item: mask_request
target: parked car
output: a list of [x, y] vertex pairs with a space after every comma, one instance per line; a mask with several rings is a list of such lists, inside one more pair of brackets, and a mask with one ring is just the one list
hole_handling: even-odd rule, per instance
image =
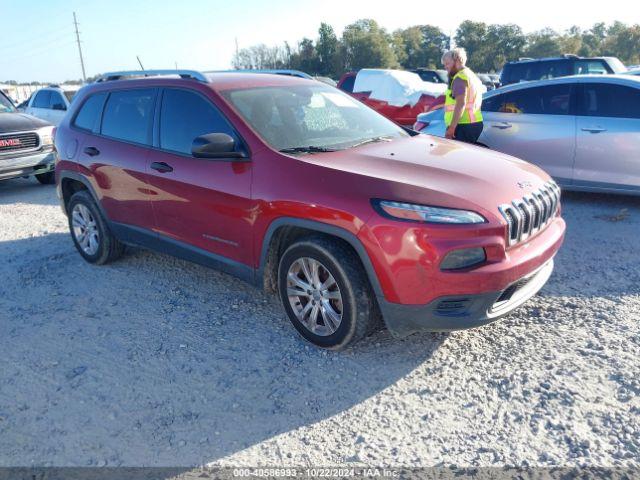
[[640, 68], [636, 69], [631, 69], [626, 72], [623, 73], [631, 75], [636, 75], [636, 76], [640, 75]]
[[17, 112], [13, 103], [0, 91], [0, 180], [23, 177], [34, 175], [40, 183], [47, 184], [54, 183], [53, 126], [43, 121], [28, 115]]
[[536, 59], [522, 59], [518, 61], [505, 63], [500, 78], [500, 82], [502, 86], [526, 81], [541, 80], [573, 75], [622, 73], [627, 70], [623, 63], [616, 57], [580, 57], [573, 55], [566, 55], [559, 57]]
[[415, 73], [406, 71], [385, 69], [363, 69], [358, 72], [350, 72], [343, 75], [338, 83], [338, 88], [348, 93], [388, 118], [403, 126], [411, 127], [419, 113], [426, 112], [444, 105], [444, 94], [446, 90], [446, 85], [441, 83], [425, 82]]
[[26, 113], [46, 121], [49, 123], [57, 126], [59, 124], [69, 108], [71, 101], [77, 90], [74, 89], [64, 90], [58, 86], [54, 85], [37, 90], [31, 97], [28, 103], [24, 109]]
[[409, 132], [339, 90], [315, 81], [279, 75], [212, 74], [158, 70], [156, 78], [133, 78], [142, 72], [121, 72], [83, 88], [56, 133], [58, 192], [76, 248], [88, 263], [104, 264], [123, 254], [123, 243], [147, 247], [221, 269], [277, 293], [292, 324], [305, 339], [323, 348], [342, 348], [377, 328], [380, 316], [393, 334], [403, 336], [419, 330], [445, 331], [478, 326], [495, 320], [523, 303], [540, 289], [553, 270], [553, 258], [563, 240], [565, 225], [559, 213], [559, 189], [546, 173], [533, 165], [487, 150]]
[[419, 69], [410, 70], [414, 73], [418, 74], [420, 78], [424, 81], [435, 83], [439, 83], [448, 84], [448, 75], [446, 70], [437, 69], [439, 70], [421, 68], [417, 68]]
[[[640, 194], [640, 163], [637, 156], [640, 151], [640, 77], [621, 75], [590, 75], [569, 77], [509, 86], [487, 93], [484, 97], [482, 109], [485, 127], [478, 141], [494, 150], [520, 157], [543, 168], [565, 189], [631, 194]], [[442, 110], [419, 116], [414, 127], [417, 131], [442, 136], [445, 130]]]
[[479, 79], [485, 87], [486, 87], [487, 91], [492, 90], [496, 88], [496, 86], [494, 82], [489, 75], [489, 74], [482, 73], [478, 73], [477, 75]]
[[331, 78], [330, 77], [322, 76], [316, 76], [312, 78], [323, 83], [324, 83], [333, 87], [337, 87], [337, 82]]

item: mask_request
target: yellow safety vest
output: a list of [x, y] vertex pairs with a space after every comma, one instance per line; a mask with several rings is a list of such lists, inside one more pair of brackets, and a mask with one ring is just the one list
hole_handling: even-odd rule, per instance
[[444, 111], [445, 124], [448, 126], [452, 123], [456, 100], [452, 95], [452, 89], [453, 83], [458, 77], [467, 83], [466, 101], [463, 112], [460, 119], [459, 124], [468, 124], [483, 121], [481, 110], [482, 100], [482, 95], [480, 92], [482, 84], [478, 77], [469, 69], [466, 67], [458, 71], [450, 83], [446, 92]]

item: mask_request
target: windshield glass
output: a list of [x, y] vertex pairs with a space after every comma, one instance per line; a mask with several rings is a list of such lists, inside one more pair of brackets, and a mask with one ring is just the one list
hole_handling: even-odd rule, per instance
[[68, 101], [71, 103], [72, 100], [77, 92], [76, 90], [67, 90], [63, 92]]
[[5, 95], [0, 92], [0, 113], [4, 113], [13, 112], [15, 111], [15, 108], [11, 102]]
[[350, 148], [364, 142], [408, 136], [406, 132], [394, 123], [364, 105], [358, 101], [336, 89], [318, 83], [317, 85], [304, 85], [251, 88], [226, 91], [222, 94], [267, 143], [277, 150], [304, 149], [315, 146], [315, 151], [322, 149], [334, 150]]

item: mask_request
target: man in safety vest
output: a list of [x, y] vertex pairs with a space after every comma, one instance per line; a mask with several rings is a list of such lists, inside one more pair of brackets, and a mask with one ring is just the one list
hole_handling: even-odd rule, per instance
[[447, 127], [445, 137], [469, 143], [476, 143], [483, 129], [483, 120], [481, 111], [483, 84], [469, 68], [465, 66], [467, 57], [464, 48], [455, 48], [444, 53], [442, 62], [449, 75], [449, 84], [446, 94], [444, 112], [445, 123]]

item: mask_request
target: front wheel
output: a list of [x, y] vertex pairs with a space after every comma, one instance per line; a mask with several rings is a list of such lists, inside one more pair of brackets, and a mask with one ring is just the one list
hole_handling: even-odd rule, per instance
[[333, 240], [323, 237], [310, 237], [293, 243], [285, 252], [281, 258], [278, 272], [278, 288], [281, 300], [291, 322], [298, 332], [307, 340], [319, 347], [337, 350], [344, 348], [372, 332], [379, 324], [379, 316], [376, 301], [361, 263], [355, 253], [339, 241]]

